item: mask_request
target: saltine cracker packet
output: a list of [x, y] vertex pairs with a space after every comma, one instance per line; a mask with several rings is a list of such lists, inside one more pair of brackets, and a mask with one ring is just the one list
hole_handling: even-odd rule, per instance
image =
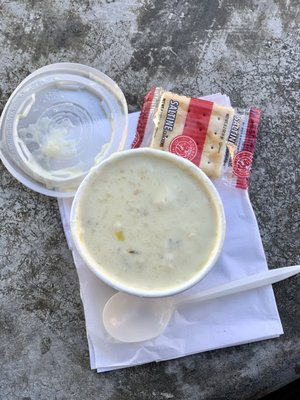
[[154, 86], [146, 96], [140, 116], [132, 148], [141, 147], [150, 147], [171, 152], [188, 159], [203, 170], [211, 179], [222, 178], [228, 185], [247, 190], [255, 143], [260, 119], [260, 110], [253, 106], [248, 110], [239, 110], [231, 107], [221, 106], [214, 102], [201, 99], [188, 97], [165, 91], [161, 88]]

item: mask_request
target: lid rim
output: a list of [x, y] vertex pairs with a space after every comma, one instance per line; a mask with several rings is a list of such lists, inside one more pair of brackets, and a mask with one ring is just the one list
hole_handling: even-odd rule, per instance
[[[3, 163], [10, 173], [19, 181], [27, 187], [39, 193], [54, 197], [73, 197], [80, 183], [88, 173], [89, 169], [78, 177], [72, 177], [65, 180], [66, 185], [72, 185], [72, 180], [76, 189], [70, 191], [61, 187], [58, 189], [48, 189], [47, 184], [55, 186], [56, 182], [55, 178], [52, 180], [41, 178], [40, 180], [36, 178], [33, 170], [31, 175], [14, 161], [14, 157], [12, 153], [13, 149], [8, 146], [7, 141], [14, 135], [13, 131], [8, 133], [7, 124], [12, 118], [15, 119], [17, 110], [10, 110], [14, 100], [17, 100], [17, 97], [26, 86], [33, 84], [33, 82], [43, 78], [43, 75], [58, 73], [58, 75], [62, 73], [69, 74], [75, 78], [81, 77], [95, 83], [99, 91], [102, 85], [103, 89], [110, 92], [111, 96], [110, 100], [112, 113], [116, 118], [121, 129], [115, 131], [113, 136], [116, 136], [114, 140], [109, 139], [107, 148], [99, 159], [93, 155], [91, 162], [97, 164], [109, 156], [113, 152], [123, 150], [128, 134], [128, 107], [124, 94], [118, 85], [108, 76], [95, 68], [79, 63], [62, 62], [47, 65], [40, 68], [30, 74], [15, 88], [4, 107], [0, 120], [0, 157]], [[39, 86], [30, 88], [33, 94], [37, 90], [39, 90]], [[59, 180], [58, 185], [64, 185], [63, 181]], [[86, 90], [90, 86], [86, 83]], [[92, 91], [93, 96], [97, 95]], [[106, 138], [103, 144], [106, 145]], [[75, 137], [77, 135], [75, 130]]]

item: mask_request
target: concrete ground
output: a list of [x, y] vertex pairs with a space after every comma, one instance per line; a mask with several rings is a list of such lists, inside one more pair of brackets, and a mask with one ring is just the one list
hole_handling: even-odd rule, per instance
[[[50, 1], [28, 0], [0, 1], [0, 111], [14, 89], [29, 73], [46, 64], [62, 61], [78, 62], [95, 67], [112, 77], [125, 93], [130, 111], [139, 110], [144, 95], [152, 85], [159, 85], [177, 92], [197, 96], [221, 91], [229, 95], [233, 104], [242, 107], [254, 104], [263, 108], [263, 117], [253, 167], [249, 192], [256, 213], [269, 266], [276, 267], [299, 264], [300, 182], [299, 173], [300, 157], [299, 111], [300, 91], [300, 16], [298, 0], [264, 0], [260, 1], [210, 0], [197, 1], [157, 0], [58, 0]], [[0, 164], [0, 207], [0, 400], [58, 399], [157, 400], [191, 400], [256, 399], [300, 377], [300, 276], [277, 284], [274, 289], [285, 334], [280, 338], [191, 356], [176, 360], [100, 374], [90, 371], [84, 318], [79, 292], [78, 280], [71, 255], [66, 243], [56, 200], [36, 193], [19, 184]]]

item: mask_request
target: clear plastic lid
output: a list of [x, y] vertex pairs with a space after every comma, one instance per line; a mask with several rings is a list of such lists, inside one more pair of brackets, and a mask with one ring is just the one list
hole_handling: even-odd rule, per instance
[[0, 147], [1, 159], [12, 175], [28, 187], [38, 192], [55, 197], [68, 197], [73, 196], [80, 183], [89, 170], [112, 153], [123, 149], [127, 135], [128, 114], [126, 100], [120, 88], [109, 77], [95, 69], [84, 65], [71, 63], [59, 63], [46, 66], [29, 75], [15, 90], [8, 101], [3, 111], [0, 122], [1, 143]]

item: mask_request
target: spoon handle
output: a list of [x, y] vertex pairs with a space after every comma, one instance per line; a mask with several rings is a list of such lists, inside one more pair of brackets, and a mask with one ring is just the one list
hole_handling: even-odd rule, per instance
[[292, 266], [269, 270], [247, 276], [237, 280], [212, 288], [190, 296], [186, 298], [180, 298], [176, 299], [175, 304], [179, 305], [184, 304], [204, 301], [213, 299], [257, 288], [270, 284], [272, 284], [290, 277], [300, 272], [300, 265]]

